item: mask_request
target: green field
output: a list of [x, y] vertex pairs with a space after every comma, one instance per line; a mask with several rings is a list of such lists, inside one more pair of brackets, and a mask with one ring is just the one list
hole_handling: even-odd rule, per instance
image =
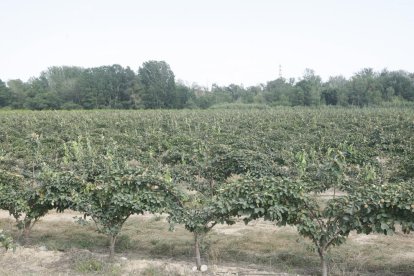
[[29, 145], [36, 134], [42, 146], [42, 154], [58, 158], [62, 143], [87, 137], [94, 143], [100, 143], [102, 138], [115, 140], [122, 149], [134, 154], [152, 148], [158, 154], [179, 146], [194, 146], [198, 144], [221, 144], [237, 150], [243, 149], [257, 151], [272, 155], [276, 154], [282, 157], [284, 151], [294, 152], [302, 149], [315, 148], [322, 149], [342, 143], [353, 144], [362, 154], [372, 156], [386, 156], [390, 158], [404, 158], [411, 155], [413, 146], [413, 131], [414, 109], [383, 109], [379, 108], [369, 109], [320, 109], [283, 108], [279, 109], [234, 111], [236, 110], [178, 111], [47, 111], [40, 112], [22, 111], [4, 111], [0, 113], [0, 137], [2, 160], [6, 158], [30, 161], [31, 149]]
[[[96, 254], [106, 246], [99, 235], [118, 238], [115, 254], [140, 252], [149, 258], [171, 258], [176, 261], [193, 261], [191, 232], [205, 239], [200, 243], [203, 262], [210, 264], [232, 263], [244, 268], [249, 261], [270, 271], [314, 274], [318, 273], [319, 261], [318, 254], [305, 248], [325, 246], [329, 270], [335, 275], [411, 275], [413, 261], [412, 234], [402, 234], [414, 229], [413, 179], [414, 175], [414, 108], [335, 109], [271, 108], [259, 110], [108, 111], [0, 111], [0, 207], [14, 214], [23, 230], [26, 222], [31, 225], [48, 212], [70, 210], [86, 214], [97, 222], [99, 234], [93, 234], [93, 226], [67, 225], [55, 221], [53, 228], [61, 230], [50, 233], [41, 222], [24, 240], [8, 219], [2, 219], [2, 226], [19, 242], [28, 248], [45, 244], [50, 248], [64, 251], [75, 248], [85, 248]], [[279, 231], [253, 227], [239, 230], [243, 234], [223, 237], [218, 230], [209, 231], [211, 225], [234, 221], [242, 218], [263, 223], [262, 218], [290, 226]], [[127, 217], [142, 212], [170, 214], [178, 232], [168, 232], [164, 217], [159, 221], [153, 218], [153, 225], [146, 220], [143, 227], [136, 217], [123, 224]], [[152, 228], [148, 235], [150, 242], [141, 246], [144, 240], [136, 234]], [[367, 244], [360, 242], [359, 237], [377, 231]], [[386, 254], [405, 255], [398, 262]], [[344, 246], [332, 248], [343, 243], [350, 233], [352, 237]], [[67, 237], [69, 231], [82, 238]], [[93, 273], [87, 269], [78, 268], [78, 272]], [[110, 273], [100, 264], [98, 270]], [[396, 232], [390, 239], [384, 235]], [[391, 243], [385, 249], [380, 243]], [[122, 268], [113, 273], [123, 274]], [[87, 239], [96, 241], [85, 245]]]

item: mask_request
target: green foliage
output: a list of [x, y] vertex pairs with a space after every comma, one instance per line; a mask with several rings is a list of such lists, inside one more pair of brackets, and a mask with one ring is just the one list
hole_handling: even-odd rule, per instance
[[[80, 141], [65, 144], [65, 153], [63, 167], [61, 172], [56, 173], [55, 178], [56, 182], [65, 186], [71, 187], [70, 194], [70, 207], [75, 210], [84, 213], [85, 217], [90, 217], [96, 223], [98, 231], [111, 237], [111, 254], [112, 256], [116, 238], [126, 220], [133, 214], [142, 214], [147, 211], [152, 213], [161, 212], [168, 206], [169, 198], [174, 196], [173, 189], [163, 178], [161, 174], [154, 168], [140, 166], [130, 160], [123, 158], [117, 150], [116, 142], [105, 143], [102, 149], [92, 145], [89, 140]], [[60, 201], [63, 193], [55, 193], [59, 198], [55, 200]]]
[[87, 68], [72, 66], [53, 66], [42, 72], [39, 77], [34, 77], [25, 83], [20, 80], [11, 80], [5, 85], [0, 79], [0, 108], [4, 107], [36, 110], [59, 109], [69, 110], [76, 109], [170, 109], [196, 108], [205, 109], [209, 108], [220, 109], [265, 109], [269, 107], [284, 106], [310, 106], [317, 107], [324, 104], [330, 106], [354, 106], [358, 107], [375, 106], [384, 106], [411, 107], [414, 100], [414, 85], [413, 74], [405, 71], [386, 71], [376, 72], [369, 68], [365, 68], [348, 79], [341, 76], [334, 76], [324, 83], [312, 69], [306, 69], [302, 77], [296, 81], [292, 78], [287, 80], [282, 77], [269, 81], [265, 84], [247, 87], [242, 85], [232, 84], [221, 86], [214, 84], [210, 87], [202, 87], [196, 84], [189, 86], [175, 80], [175, 76], [167, 62], [151, 60], [143, 63], [137, 74], [128, 67], [125, 68], [117, 64], [106, 66]]
[[53, 209], [53, 205], [45, 200], [42, 183], [40, 178], [30, 179], [26, 179], [21, 175], [0, 170], [0, 208], [8, 211], [15, 219], [17, 223], [17, 227], [23, 231], [26, 239], [27, 239], [31, 229], [38, 220], [45, 215], [46, 215], [49, 210]]
[[10, 90], [2, 80], [0, 78], [0, 108], [7, 106], [10, 104], [11, 96], [11, 92]]
[[0, 197], [1, 195], [0, 204], [0, 208], [4, 210], [8, 210], [12, 214], [15, 219], [19, 218], [24, 211], [25, 213], [26, 202], [24, 198], [25, 191], [24, 179], [21, 175], [12, 174], [1, 170], [0, 173]]
[[306, 204], [314, 206], [315, 202], [306, 196], [307, 191], [305, 185], [298, 183], [294, 183], [287, 179], [272, 177], [262, 177], [258, 179], [247, 176], [246, 177], [233, 179], [220, 190], [220, 200], [216, 200], [216, 206], [222, 213], [230, 213], [234, 216], [244, 216], [244, 221], [247, 223], [252, 220], [263, 217], [264, 219], [275, 221], [280, 225], [293, 224], [298, 220], [298, 216], [301, 216], [301, 211], [306, 212], [304, 208]]
[[244, 110], [259, 109], [257, 110], [268, 109], [271, 108], [267, 105], [263, 104], [251, 104], [229, 103], [230, 104], [224, 103], [225, 104], [221, 103], [220, 104], [216, 104], [212, 106], [208, 107], [211, 109], [225, 109]]
[[104, 268], [105, 264], [103, 261], [95, 259], [96, 258], [87, 258], [89, 259], [84, 259], [77, 262], [76, 265], [76, 270], [82, 273], [101, 272]]
[[[56, 209], [61, 212], [68, 208], [80, 211], [95, 220], [101, 232], [109, 235], [113, 246], [125, 220], [132, 214], [146, 212], [168, 212], [171, 223], [181, 223], [193, 234], [200, 250], [202, 237], [218, 223], [232, 223], [237, 216], [244, 216], [247, 221], [263, 217], [282, 225], [295, 225], [302, 236], [309, 238], [323, 259], [330, 247], [342, 244], [351, 230], [362, 233], [381, 232], [389, 235], [401, 225], [405, 232], [412, 231], [412, 183], [413, 129], [414, 116], [411, 108], [353, 109], [327, 109], [281, 108], [275, 109], [180, 111], [99, 111], [25, 112], [3, 111], [0, 120], [0, 151], [1, 185], [0, 202], [2, 208], [37, 219], [44, 210]], [[170, 248], [167, 243], [157, 242], [157, 249]], [[341, 88], [340, 80], [336, 80], [331, 86]]]
[[169, 65], [164, 61], [148, 61], [143, 63], [142, 67], [139, 68], [138, 73], [138, 77], [140, 82], [143, 86], [142, 100], [145, 107], [153, 109], [156, 108], [169, 108], [173, 107], [174, 100], [175, 84], [175, 77]]
[[11, 248], [15, 248], [15, 244], [13, 243], [13, 239], [8, 235], [6, 233], [5, 234], [1, 228], [0, 231], [0, 242], [1, 246], [7, 250]]
[[399, 183], [376, 184], [370, 183], [353, 189], [347, 198], [346, 204], [340, 209], [344, 211], [344, 216], [347, 222], [347, 227], [351, 227], [361, 233], [368, 234], [372, 232], [379, 232], [387, 235], [392, 234], [396, 231], [396, 225], [400, 225], [404, 234], [414, 230], [414, 186], [412, 182], [401, 182]]
[[90, 275], [121, 275], [121, 267], [115, 265], [111, 263], [109, 263], [105, 260], [103, 258], [92, 255], [93, 254], [78, 253], [78, 255], [73, 258], [74, 260], [73, 266], [74, 270], [78, 273]]
[[312, 242], [321, 259], [323, 275], [328, 273], [326, 254], [330, 247], [343, 244], [351, 231], [355, 230], [359, 233], [381, 232], [385, 234], [394, 233], [396, 223], [401, 225], [403, 232], [407, 233], [414, 229], [414, 220], [413, 187], [412, 183], [393, 183], [378, 185], [372, 184], [377, 180], [377, 175], [370, 166], [365, 163], [361, 164], [354, 147], [340, 144], [338, 148], [329, 148], [325, 151], [318, 151], [312, 150], [298, 152], [295, 157], [297, 173], [293, 173], [290, 177], [273, 178], [263, 177], [258, 178], [244, 177], [233, 182], [223, 188], [220, 192], [222, 199], [216, 201], [219, 207], [226, 213], [233, 213], [233, 215], [244, 216], [245, 222], [262, 217], [269, 220], [276, 221], [278, 225], [294, 225], [302, 236], [309, 238]]

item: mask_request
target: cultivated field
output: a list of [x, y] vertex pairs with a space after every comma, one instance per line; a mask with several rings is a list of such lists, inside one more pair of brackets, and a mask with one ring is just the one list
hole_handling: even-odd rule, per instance
[[317, 275], [321, 270], [332, 275], [412, 275], [414, 270], [414, 208], [414, 110], [385, 108], [371, 109], [323, 109], [284, 108], [263, 110], [151, 111], [0, 111], [0, 210], [0, 227], [15, 240], [16, 250], [2, 251], [0, 275], [189, 275], [204, 272], [192, 272], [193, 265], [208, 265], [207, 275], [258, 275], [274, 273]]

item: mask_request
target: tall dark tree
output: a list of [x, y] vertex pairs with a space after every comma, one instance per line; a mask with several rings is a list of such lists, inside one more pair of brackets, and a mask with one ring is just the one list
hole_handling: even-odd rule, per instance
[[31, 109], [39, 110], [48, 109], [60, 109], [61, 102], [57, 95], [53, 93], [50, 89], [48, 81], [44, 75], [39, 76], [41, 77], [30, 79], [28, 83], [27, 98], [26, 96], [24, 107]]
[[156, 61], [152, 60], [143, 63], [142, 67], [139, 68], [138, 73], [138, 78], [142, 85], [142, 101], [145, 108], [155, 109], [158, 108], [172, 108], [173, 104], [175, 88], [175, 77], [173, 72], [168, 64], [164, 61]]
[[77, 85], [80, 92], [79, 104], [86, 109], [99, 108], [130, 108], [134, 105], [131, 96], [136, 75], [129, 67], [124, 68], [121, 66], [116, 64], [111, 66], [103, 66], [85, 69], [82, 73], [80, 77]]
[[335, 77], [330, 77], [328, 81], [323, 84], [321, 94], [321, 100], [327, 105], [336, 105], [347, 106], [348, 104], [348, 94], [347, 96], [348, 88], [348, 82], [345, 77], [341, 76], [333, 76]]
[[350, 81], [349, 101], [351, 105], [361, 106], [374, 105], [381, 103], [381, 96], [382, 86], [379, 81], [378, 74], [374, 72], [372, 68], [365, 68], [352, 77]]
[[181, 109], [184, 108], [193, 108], [194, 106], [195, 94], [191, 91], [189, 87], [185, 86], [184, 84], [178, 83], [176, 86], [173, 104], [173, 108]]
[[320, 76], [316, 75], [312, 69], [306, 69], [303, 78], [295, 85], [298, 89], [298, 95], [299, 99], [297, 101], [299, 104], [301, 100], [302, 101], [301, 105], [309, 106], [314, 105], [319, 105], [321, 96], [321, 88], [322, 82]]
[[267, 82], [265, 89], [264, 98], [265, 96], [266, 101], [272, 104], [273, 105], [290, 105], [289, 102], [289, 96], [294, 93], [294, 89], [291, 83], [287, 82], [286, 79], [282, 78], [278, 78], [278, 79], [271, 81]]
[[235, 98], [236, 98], [234, 94], [232, 95], [231, 89], [229, 85], [229, 87], [224, 86], [220, 86], [216, 84], [214, 84], [213, 83], [211, 91], [212, 93], [207, 92], [202, 96], [207, 99], [204, 99], [204, 104], [209, 102], [208, 99], [210, 99], [212, 105], [216, 104], [229, 103], [233, 102]]
[[393, 99], [394, 97], [398, 97], [404, 100], [414, 101], [414, 78], [410, 77], [409, 73], [402, 71], [391, 71], [383, 70], [379, 76], [379, 80], [383, 88], [382, 92], [382, 96], [384, 100], [388, 101]]
[[47, 69], [46, 71], [42, 72], [42, 76], [46, 78], [48, 82], [50, 92], [57, 97], [64, 103], [64, 107], [70, 106], [74, 107], [76, 106], [80, 107], [81, 100], [82, 96], [81, 94], [81, 90], [79, 86], [79, 81], [84, 71], [84, 69], [80, 67], [70, 66], [63, 66], [61, 67], [55, 66]]

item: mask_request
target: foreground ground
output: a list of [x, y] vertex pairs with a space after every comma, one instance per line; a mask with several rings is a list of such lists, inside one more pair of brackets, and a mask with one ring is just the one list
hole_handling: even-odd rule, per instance
[[[136, 216], [129, 219], [117, 244], [117, 254], [113, 264], [107, 261], [106, 247], [107, 243], [105, 236], [98, 234], [93, 226], [79, 226], [72, 218], [79, 214], [67, 212], [63, 214], [50, 213], [33, 228], [30, 241], [24, 246], [18, 246], [15, 252], [0, 252], [0, 275], [195, 275], [192, 271], [193, 264], [192, 237], [186, 230], [179, 226], [172, 232], [168, 231], [168, 225], [163, 217], [150, 215], [146, 216]], [[315, 275], [319, 271], [317, 255], [309, 250], [309, 243], [297, 235], [294, 228], [287, 227], [279, 228], [267, 222], [258, 221], [246, 226], [242, 222], [232, 226], [219, 226], [204, 240], [203, 253], [203, 262], [209, 266], [209, 272], [204, 275]], [[333, 275], [412, 275], [414, 268], [414, 235], [396, 234], [390, 237], [379, 235], [359, 235], [353, 234], [345, 245], [331, 251], [331, 271]], [[15, 234], [14, 223], [5, 211], [0, 211], [0, 227]]]

